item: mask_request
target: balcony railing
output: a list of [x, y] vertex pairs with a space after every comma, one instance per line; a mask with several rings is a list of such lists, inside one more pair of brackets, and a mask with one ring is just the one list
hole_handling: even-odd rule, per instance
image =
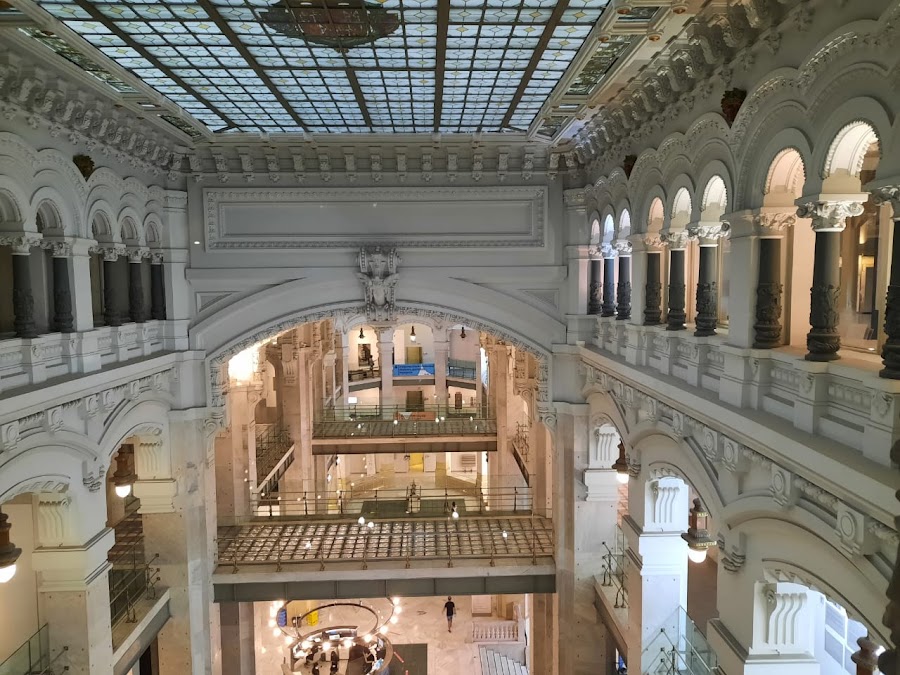
[[[50, 649], [49, 626], [45, 624], [27, 640], [0, 665], [0, 675], [51, 675], [69, 669], [63, 663], [68, 646], [64, 646], [54, 655]], [[57, 617], [61, 620], [65, 620], [65, 617]]]
[[646, 673], [672, 675], [710, 675], [718, 666], [717, 656], [701, 632], [687, 614], [680, 606], [673, 614], [664, 621], [643, 650], [641, 672]]
[[0, 340], [0, 392], [41, 383], [54, 378], [96, 371], [107, 365], [145, 357], [178, 347], [179, 338], [186, 338], [186, 328], [174, 322], [151, 320], [141, 324], [129, 323], [119, 327], [101, 327], [78, 333], [51, 333], [32, 339], [12, 338]]
[[615, 609], [627, 608], [627, 600], [625, 566], [625, 547], [624, 534], [620, 526], [616, 524], [614, 540], [611, 547], [607, 542], [601, 542], [606, 552], [603, 556], [603, 573], [601, 585], [608, 587], [613, 586], [616, 592], [614, 604]]
[[108, 559], [112, 566], [109, 575], [110, 605], [111, 622], [114, 627], [121, 622], [135, 623], [137, 619], [135, 607], [142, 598], [156, 599], [156, 585], [159, 580], [159, 568], [153, 565], [159, 556], [155, 555], [148, 561], [145, 557], [143, 536], [123, 546], [116, 545], [115, 554]]
[[381, 373], [380, 368], [374, 367], [368, 368], [352, 369], [348, 371], [348, 378], [349, 382], [357, 382], [369, 379], [380, 379]]
[[866, 456], [886, 466], [890, 466], [889, 450], [900, 426], [900, 392], [897, 381], [876, 377], [881, 364], [877, 356], [842, 351], [842, 359], [828, 364], [805, 361], [804, 350], [793, 347], [765, 350], [740, 349], [726, 344], [727, 337], [698, 338], [682, 332], [676, 335], [658, 327], [637, 326], [609, 319], [598, 319], [598, 330], [594, 343], [597, 347], [629, 364], [673, 377], [712, 394], [726, 404], [758, 410], [785, 420], [799, 430], [828, 438], [860, 451]]
[[496, 434], [496, 422], [486, 405], [480, 409], [467, 407], [461, 408], [441, 405], [424, 404], [415, 407], [409, 406], [355, 405], [339, 407], [328, 407], [317, 414], [313, 428], [313, 438], [382, 438], [428, 436], [490, 436]]
[[530, 514], [534, 507], [533, 490], [526, 486], [483, 487], [474, 482], [467, 487], [461, 479], [454, 479], [452, 487], [424, 487], [415, 484], [398, 488], [366, 488], [353, 485], [346, 489], [320, 489], [311, 481], [303, 481], [302, 490], [287, 492], [270, 492], [252, 493], [254, 515], [258, 517], [291, 519], [330, 516], [337, 519], [362, 516], [367, 519], [393, 517], [451, 517], [454, 506], [460, 516], [468, 514], [510, 514], [515, 515]]

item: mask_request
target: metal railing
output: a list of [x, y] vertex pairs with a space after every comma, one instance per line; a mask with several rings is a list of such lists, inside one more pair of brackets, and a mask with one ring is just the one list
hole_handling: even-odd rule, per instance
[[348, 371], [348, 382], [357, 382], [369, 379], [380, 379], [381, 375], [381, 370], [377, 367], [366, 368], [352, 369]]
[[476, 379], [476, 363], [473, 361], [468, 361], [456, 359], [448, 359], [448, 377], [473, 380]]
[[156, 596], [155, 586], [159, 579], [159, 568], [152, 565], [160, 556], [154, 555], [149, 561], [145, 558], [143, 537], [120, 548], [117, 553], [108, 559], [112, 566], [109, 573], [110, 611], [112, 625], [115, 626], [122, 621], [133, 623], [137, 620], [135, 606], [144, 596], [154, 600]]
[[488, 402], [484, 401], [481, 406], [463, 406], [458, 408], [449, 404], [442, 405], [429, 403], [413, 406], [403, 404], [389, 405], [357, 404], [342, 406], [324, 406], [315, 416], [314, 421], [363, 421], [367, 420], [410, 421], [432, 421], [458, 419], [469, 420], [470, 418], [476, 420], [493, 419], [494, 415], [489, 409]]
[[[45, 624], [29, 638], [4, 661], [0, 665], [0, 675], [48, 675], [70, 670], [68, 666], [58, 663], [68, 649], [68, 646], [63, 646], [57, 654], [51, 654], [49, 632], [49, 626]], [[65, 616], [59, 618], [65, 621]]]
[[281, 419], [273, 424], [259, 426], [256, 434], [257, 484], [262, 484], [265, 479], [282, 459], [292, 444], [290, 435], [283, 425]]
[[318, 489], [314, 481], [303, 481], [298, 491], [253, 492], [251, 497], [254, 516], [269, 518], [296, 518], [332, 516], [338, 519], [348, 517], [423, 517], [450, 516], [455, 505], [459, 514], [512, 514], [516, 515], [529, 514], [534, 510], [533, 490], [529, 487], [512, 484], [508, 486], [483, 487], [474, 481], [470, 486], [458, 478], [453, 481], [453, 486], [441, 487], [425, 487], [414, 484], [403, 487], [386, 488], [352, 484], [345, 489], [336, 488]]
[[217, 540], [217, 565], [230, 566], [235, 573], [244, 565], [274, 565], [277, 572], [286, 564], [317, 564], [320, 570], [325, 570], [327, 564], [360, 564], [362, 569], [368, 569], [369, 562], [400, 561], [409, 569], [414, 561], [444, 564], [451, 569], [458, 561], [479, 560], [494, 565], [497, 559], [529, 559], [534, 566], [539, 558], [553, 557], [554, 543], [552, 520], [531, 515], [522, 517], [476, 517], [384, 520], [368, 521], [363, 525], [353, 522], [261, 523], [235, 528], [220, 528]]
[[717, 656], [703, 635], [682, 607], [678, 607], [661, 625], [642, 652], [642, 672], [657, 675], [710, 675], [718, 666]]
[[612, 549], [606, 542], [601, 542], [606, 552], [603, 556], [603, 573], [601, 585], [608, 587], [613, 586], [616, 590], [614, 608], [627, 608], [627, 599], [625, 565], [625, 549], [624, 534], [621, 528], [617, 523]]

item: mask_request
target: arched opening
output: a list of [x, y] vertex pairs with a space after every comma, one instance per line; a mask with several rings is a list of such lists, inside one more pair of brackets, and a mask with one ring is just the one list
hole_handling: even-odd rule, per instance
[[623, 240], [627, 239], [631, 234], [631, 218], [629, 210], [626, 208], [622, 210], [619, 218], [618, 239]]
[[[105, 326], [105, 294], [104, 290], [107, 284], [105, 276], [104, 256], [100, 249], [105, 245], [112, 246], [111, 229], [108, 217], [101, 211], [97, 211], [91, 222], [91, 235], [98, 245], [91, 248], [89, 264], [92, 308], [94, 327]], [[110, 278], [109, 283], [113, 283]]]
[[591, 233], [589, 250], [588, 289], [587, 314], [598, 315], [602, 312], [602, 289], [603, 277], [602, 244], [603, 234], [599, 219], [593, 218], [591, 222]]
[[[796, 211], [795, 200], [802, 196], [806, 179], [802, 156], [796, 148], [784, 148], [775, 155], [767, 171], [763, 205], [764, 212], [773, 214], [768, 221], [775, 225], [760, 242], [761, 258], [776, 257], [775, 269], [778, 274], [777, 280], [769, 280], [765, 275], [765, 269], [760, 269], [760, 283], [779, 283], [784, 279], [781, 317], [772, 317], [784, 327], [773, 346], [786, 345], [805, 345], [809, 327], [810, 305], [810, 289], [812, 285], [815, 234], [809, 226], [781, 226], [793, 222]], [[782, 255], [783, 242], [786, 238], [785, 251]]]
[[[730, 237], [726, 235], [715, 238], [716, 256], [716, 269], [715, 278], [718, 292], [716, 316], [718, 325], [727, 328], [729, 321], [729, 301], [731, 290], [731, 268], [729, 264], [731, 248]], [[700, 208], [700, 220], [702, 224], [713, 224], [720, 223], [722, 216], [728, 211], [728, 194], [726, 184], [723, 178], [715, 174], [707, 183], [703, 190]]]
[[[16, 333], [13, 297], [14, 278], [13, 267], [13, 254], [11, 245], [5, 244], [0, 246], [0, 330], [0, 339], [14, 337]], [[14, 232], [22, 230], [23, 223], [20, 209], [13, 194], [6, 190], [0, 188], [0, 227], [7, 231]]]
[[687, 237], [687, 226], [692, 221], [693, 205], [691, 196], [686, 187], [681, 187], [675, 194], [672, 204], [672, 211], [667, 232], [669, 259], [668, 282], [669, 287], [667, 321], [669, 329], [681, 329], [692, 320], [695, 314], [695, 299], [697, 280], [697, 264], [699, 249], [696, 241]]
[[[890, 238], [892, 211], [889, 206], [877, 204], [873, 194], [868, 194], [861, 215], [846, 218], [846, 227], [841, 233], [840, 256], [840, 295], [838, 299], [839, 322], [838, 327], [843, 349], [871, 352], [878, 352], [885, 339], [883, 327], [888, 279], [890, 271]], [[826, 162], [823, 192], [842, 194], [865, 192], [863, 186], [874, 180], [880, 159], [880, 144], [872, 126], [862, 121], [849, 124], [841, 129], [832, 141]]]
[[[669, 267], [669, 257], [662, 248], [655, 250], [648, 250], [647, 257], [646, 294], [645, 302], [644, 321], [645, 325], [656, 325], [666, 320], [668, 304], [668, 284], [663, 281], [668, 279]], [[655, 238], [661, 237], [663, 228], [665, 224], [665, 208], [661, 198], [657, 197], [652, 200], [648, 213], [647, 230], [648, 235]]]

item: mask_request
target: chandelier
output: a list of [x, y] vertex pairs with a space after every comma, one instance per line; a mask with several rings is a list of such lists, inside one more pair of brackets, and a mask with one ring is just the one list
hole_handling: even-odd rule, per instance
[[346, 53], [349, 49], [373, 42], [396, 31], [400, 25], [399, 15], [389, 12], [378, 4], [361, 0], [280, 0], [259, 15], [263, 22], [274, 31], [287, 37], [300, 38], [312, 43], [331, 47], [341, 53]]

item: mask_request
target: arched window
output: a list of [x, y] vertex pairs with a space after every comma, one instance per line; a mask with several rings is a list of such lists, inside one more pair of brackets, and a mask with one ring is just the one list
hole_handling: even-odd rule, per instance
[[[728, 236], [717, 239], [717, 272], [716, 277], [718, 292], [717, 319], [720, 326], [728, 326], [730, 287], [729, 261], [731, 246]], [[700, 219], [702, 223], [718, 223], [727, 210], [728, 204], [727, 188], [724, 179], [718, 175], [714, 175], [707, 183], [702, 194]]]

